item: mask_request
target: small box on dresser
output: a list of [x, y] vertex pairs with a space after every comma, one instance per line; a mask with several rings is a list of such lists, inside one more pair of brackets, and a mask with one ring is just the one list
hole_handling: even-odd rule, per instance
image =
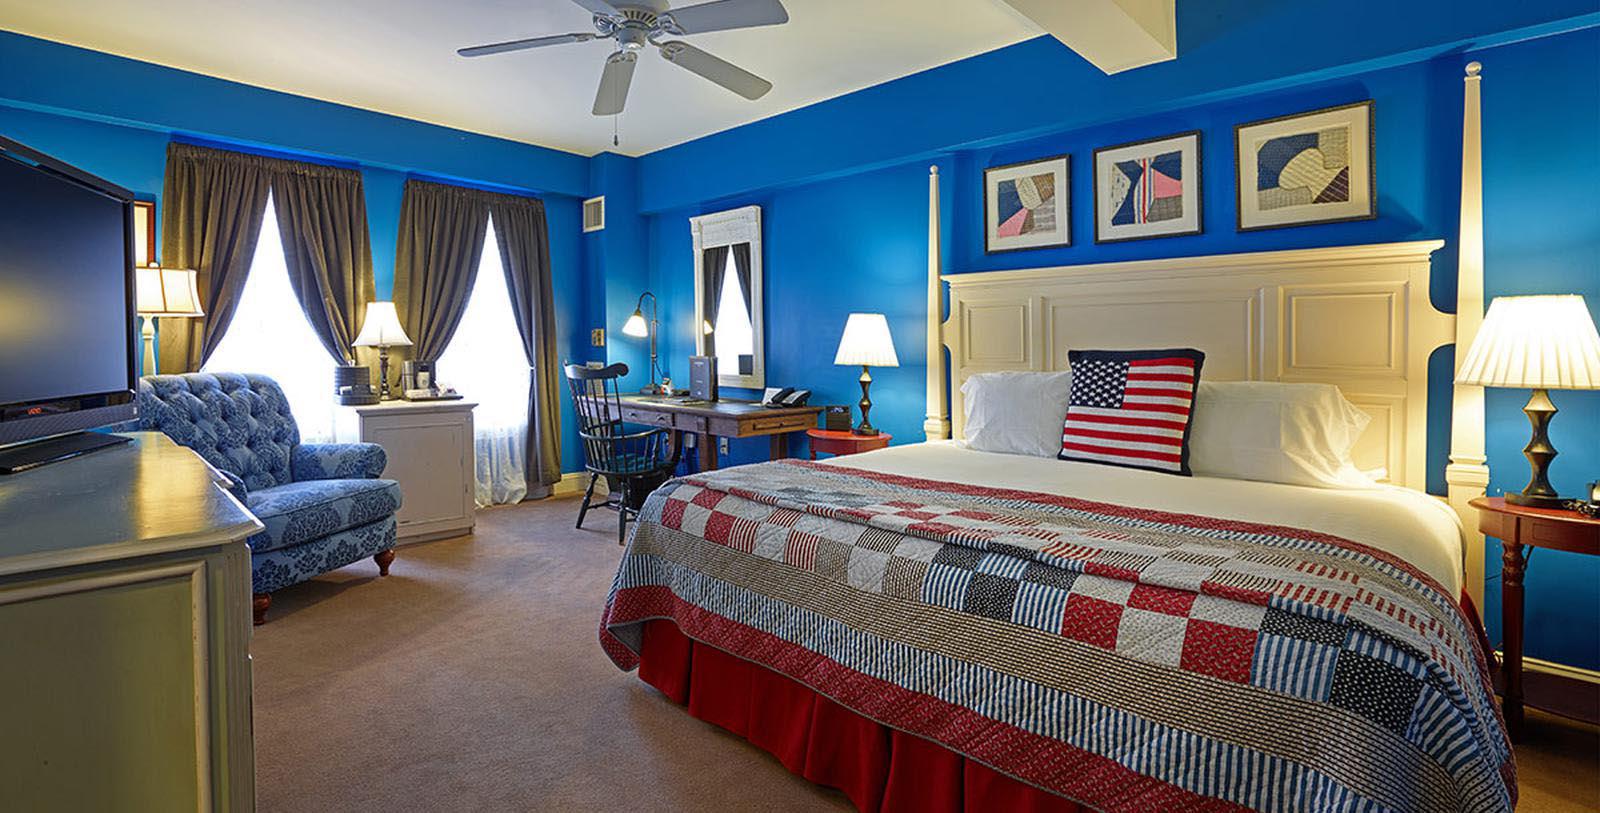
[[475, 475], [473, 410], [476, 404], [468, 401], [412, 401], [394, 400], [354, 408], [358, 416], [359, 440], [383, 445], [389, 459], [383, 476], [400, 482], [403, 503], [397, 515], [400, 544], [465, 535], [473, 530], [475, 518]]

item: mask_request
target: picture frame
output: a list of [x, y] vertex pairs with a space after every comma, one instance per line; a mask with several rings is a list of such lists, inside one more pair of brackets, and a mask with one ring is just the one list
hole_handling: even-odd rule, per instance
[[1071, 246], [1070, 216], [1070, 154], [1053, 156], [986, 168], [984, 172], [985, 252], [989, 254], [1041, 248]]
[[1200, 234], [1203, 230], [1201, 148], [1201, 131], [1194, 130], [1185, 132], [1095, 149], [1093, 159], [1094, 179], [1095, 240], [1096, 244]]
[[135, 264], [142, 267], [154, 262], [157, 252], [156, 210], [154, 201], [140, 200], [133, 201], [134, 221]]
[[1370, 100], [1235, 125], [1237, 228], [1239, 232], [1303, 225], [1365, 220], [1377, 218], [1374, 104]]

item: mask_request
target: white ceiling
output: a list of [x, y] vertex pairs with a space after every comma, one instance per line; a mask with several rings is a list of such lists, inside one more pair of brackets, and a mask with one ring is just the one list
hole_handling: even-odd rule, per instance
[[998, 0], [784, 0], [791, 19], [787, 25], [698, 35], [683, 39], [771, 80], [776, 87], [759, 101], [749, 102], [663, 60], [653, 49], [641, 56], [626, 109], [618, 121], [622, 145], [612, 147], [612, 120], [589, 112], [610, 41], [595, 41], [471, 59], [457, 57], [457, 47], [531, 36], [593, 30], [588, 13], [570, 0], [147, 0], [0, 0], [0, 28], [249, 84], [587, 155], [606, 150], [638, 155], [1037, 36], [1042, 30]]

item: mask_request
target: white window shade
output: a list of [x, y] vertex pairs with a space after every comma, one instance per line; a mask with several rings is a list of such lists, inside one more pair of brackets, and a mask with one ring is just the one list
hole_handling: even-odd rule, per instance
[[291, 408], [303, 442], [333, 442], [337, 407], [333, 378], [334, 362], [309, 324], [290, 284], [274, 203], [269, 200], [250, 270], [240, 297], [239, 304], [218, 347], [204, 364], [203, 372], [259, 373], [273, 378], [283, 390]]
[[528, 399], [530, 372], [513, 312], [492, 220], [462, 320], [437, 364], [440, 383], [455, 387], [465, 398], [479, 404], [474, 411], [476, 498], [479, 505], [519, 502], [526, 495], [525, 468]]

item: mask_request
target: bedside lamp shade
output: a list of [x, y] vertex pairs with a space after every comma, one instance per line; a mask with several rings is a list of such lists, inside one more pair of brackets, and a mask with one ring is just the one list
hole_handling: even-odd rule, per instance
[[1582, 295], [1495, 297], [1457, 375], [1457, 383], [1496, 387], [1544, 389], [1600, 389], [1600, 338]]
[[414, 343], [407, 337], [399, 321], [393, 301], [374, 301], [367, 304], [364, 320], [359, 334], [354, 342], [354, 346], [386, 347], [397, 346], [410, 346]]
[[198, 317], [204, 315], [200, 303], [197, 288], [197, 275], [194, 270], [165, 268], [152, 266], [136, 268], [136, 310], [139, 315], [151, 317]]
[[1456, 379], [1457, 383], [1490, 387], [1533, 389], [1524, 410], [1532, 427], [1532, 438], [1523, 451], [1532, 471], [1530, 481], [1519, 493], [1507, 492], [1504, 499], [1510, 504], [1543, 508], [1559, 508], [1565, 504], [1548, 479], [1548, 469], [1557, 452], [1549, 440], [1548, 427], [1557, 410], [1549, 396], [1548, 389], [1600, 389], [1600, 339], [1583, 297], [1574, 295], [1500, 297], [1493, 300], [1478, 333], [1460, 366]]
[[898, 367], [898, 360], [886, 319], [883, 314], [869, 313], [851, 313], [848, 318], [834, 361], [835, 365], [852, 365], [888, 367]]

